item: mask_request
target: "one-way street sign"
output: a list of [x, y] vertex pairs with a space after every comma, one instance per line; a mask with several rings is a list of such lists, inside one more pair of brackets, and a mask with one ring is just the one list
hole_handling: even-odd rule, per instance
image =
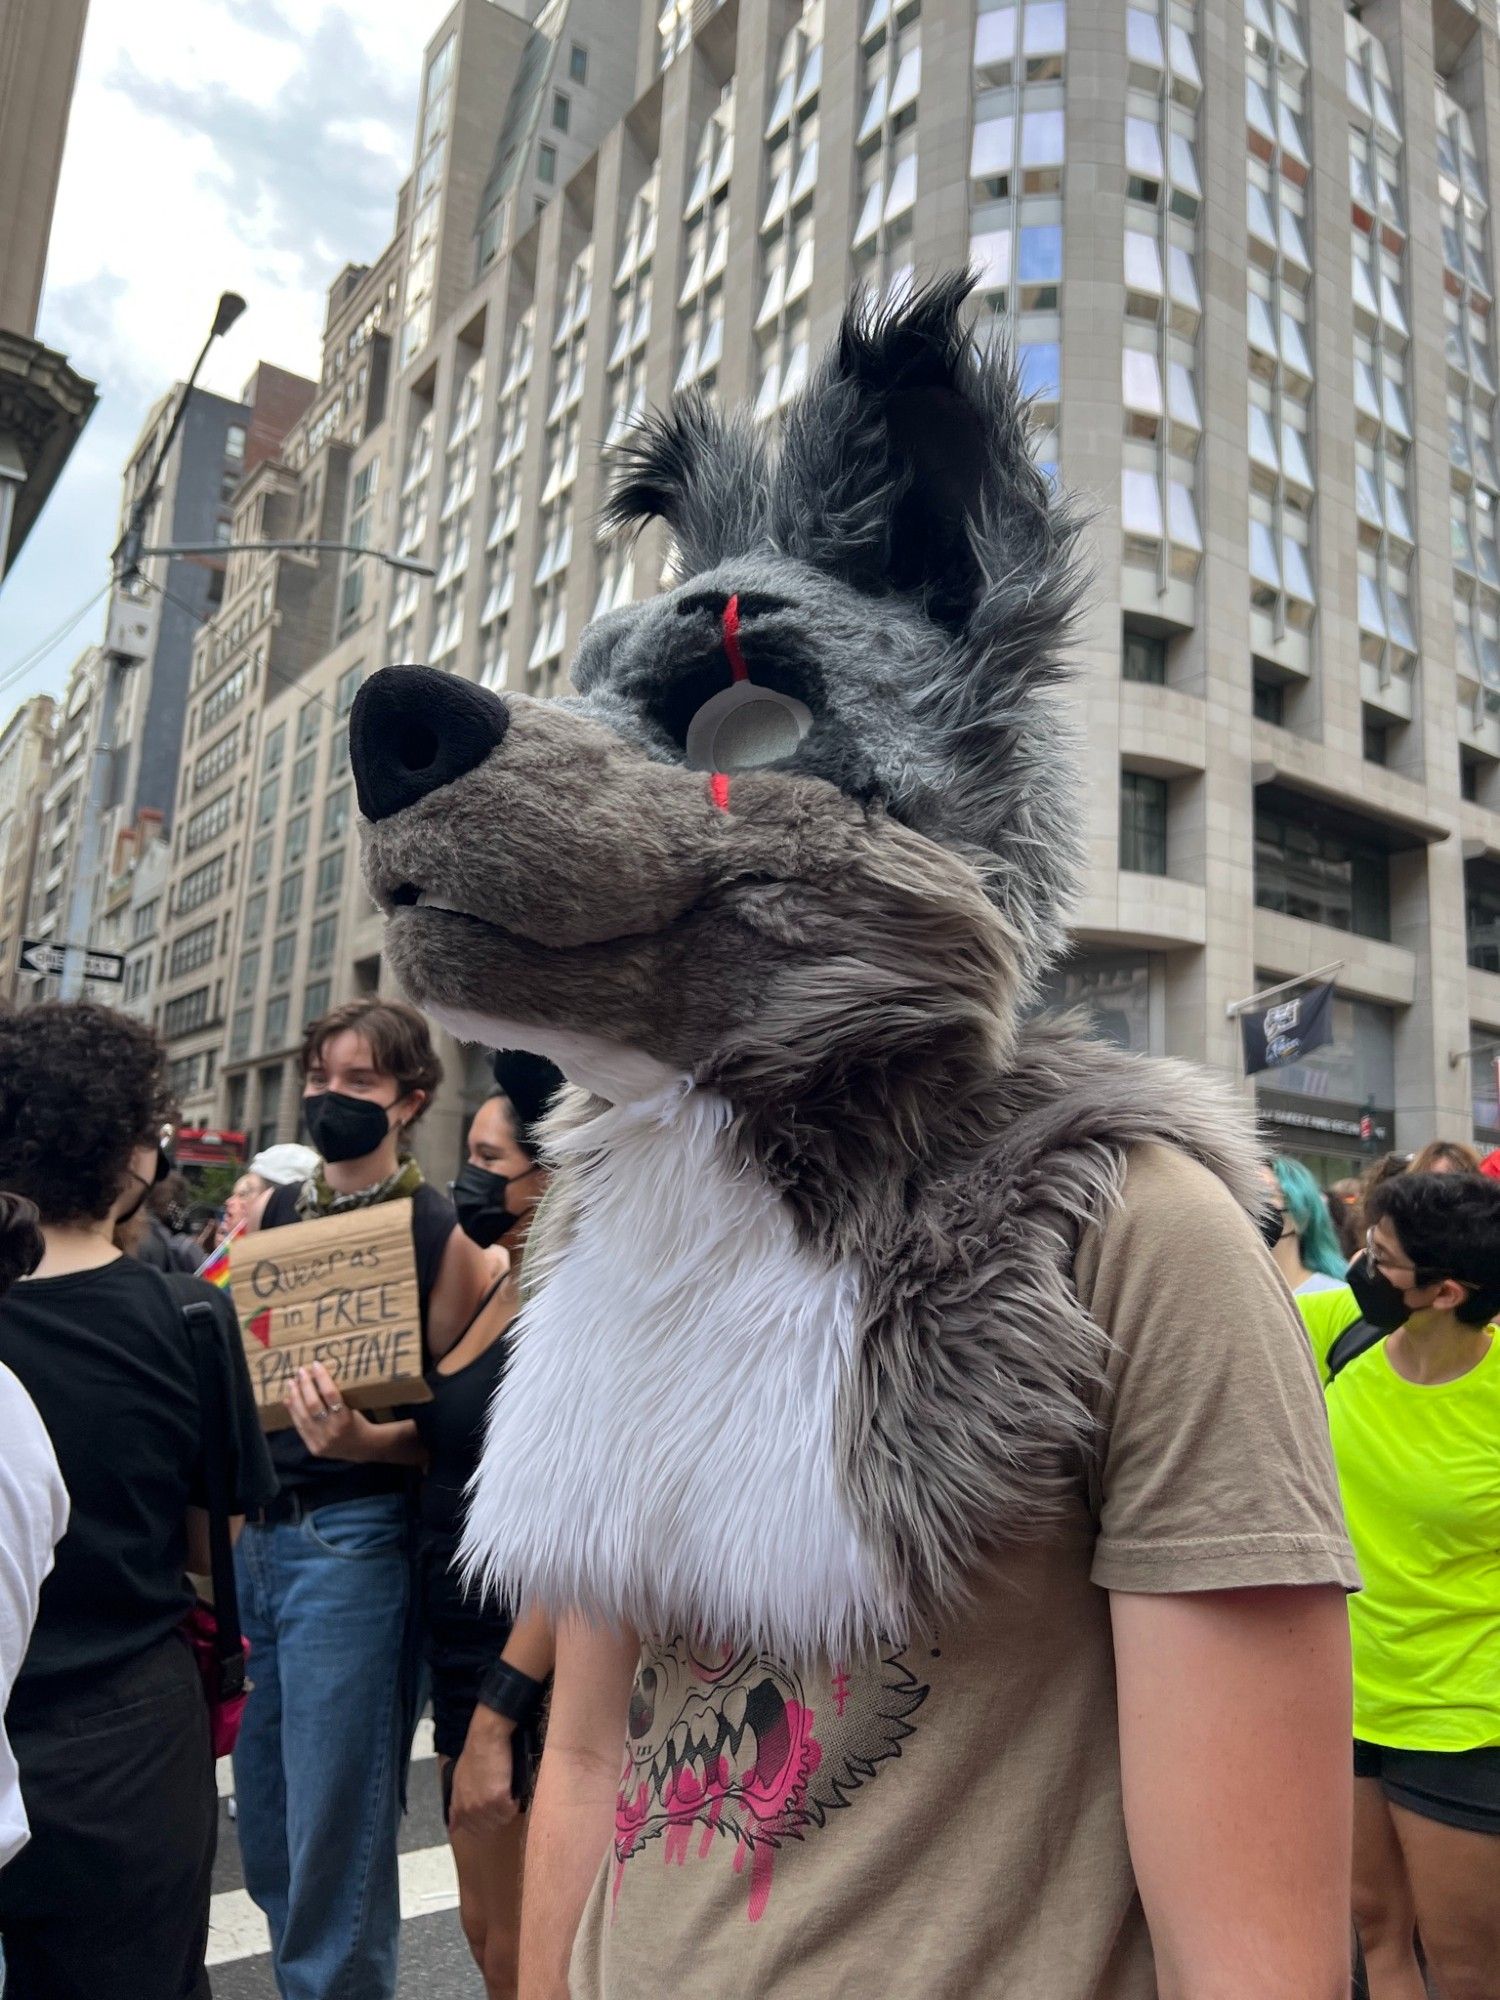
[[[20, 965], [22, 970], [41, 975], [62, 975], [70, 947], [45, 941], [23, 939], [20, 950]], [[123, 956], [113, 953], [88, 950], [83, 953], [83, 974], [85, 978], [114, 983], [123, 982], [125, 963]]]

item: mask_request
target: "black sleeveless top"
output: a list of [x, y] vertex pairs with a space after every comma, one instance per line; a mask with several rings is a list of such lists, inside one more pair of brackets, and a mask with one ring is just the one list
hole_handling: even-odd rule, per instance
[[409, 1407], [408, 1412], [429, 1455], [429, 1465], [421, 1481], [419, 1513], [423, 1536], [455, 1541], [463, 1523], [465, 1489], [480, 1460], [490, 1402], [509, 1362], [509, 1328], [471, 1361], [453, 1373], [434, 1367], [425, 1375], [433, 1400]]
[[[308, 1450], [293, 1427], [270, 1434], [270, 1454], [280, 1482], [279, 1508], [287, 1512], [293, 1503], [304, 1509], [386, 1492], [400, 1493], [409, 1490], [409, 1475], [403, 1468], [318, 1458]], [[452, 1202], [424, 1181], [413, 1194], [412, 1229], [421, 1321], [425, 1347], [429, 1298], [437, 1283], [447, 1245], [458, 1224]], [[268, 1202], [259, 1227], [265, 1229], [294, 1224], [304, 1219], [297, 1213], [298, 1185], [276, 1187]]]

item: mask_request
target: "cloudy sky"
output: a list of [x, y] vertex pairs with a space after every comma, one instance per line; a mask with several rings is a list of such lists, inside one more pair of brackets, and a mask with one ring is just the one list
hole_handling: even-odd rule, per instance
[[[243, 293], [250, 308], [211, 354], [200, 380], [206, 388], [237, 396], [259, 358], [316, 376], [326, 287], [346, 261], [370, 261], [388, 238], [398, 186], [409, 165], [422, 50], [452, 0], [201, 0], [91, 0], [57, 199], [38, 335], [99, 386], [99, 403], [0, 595], [0, 679], [81, 606], [107, 577], [123, 466], [152, 401], [191, 367], [222, 289]], [[16, 682], [0, 687], [0, 722], [18, 697], [61, 688], [76, 652], [103, 632], [102, 603]]]

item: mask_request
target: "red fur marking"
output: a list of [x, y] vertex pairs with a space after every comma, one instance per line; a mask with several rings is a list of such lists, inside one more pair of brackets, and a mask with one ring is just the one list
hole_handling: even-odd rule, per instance
[[723, 644], [729, 663], [733, 679], [737, 682], [747, 681], [750, 677], [739, 643], [739, 610], [737, 593], [729, 598], [722, 616], [722, 630]]
[[726, 773], [713, 773], [710, 779], [709, 791], [713, 803], [718, 810], [727, 813], [729, 809], [730, 780]]

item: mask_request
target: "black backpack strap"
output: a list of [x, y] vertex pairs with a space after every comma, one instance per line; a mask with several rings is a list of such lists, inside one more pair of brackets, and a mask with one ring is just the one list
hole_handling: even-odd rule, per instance
[[245, 1667], [229, 1521], [231, 1512], [228, 1383], [224, 1365], [223, 1340], [214, 1310], [205, 1300], [182, 1306], [197, 1383], [208, 1510], [214, 1617], [216, 1626], [220, 1700], [227, 1700], [245, 1691]]
[[1352, 1361], [1385, 1338], [1385, 1332], [1360, 1317], [1345, 1327], [1332, 1344], [1325, 1359], [1325, 1365], [1329, 1384]]

